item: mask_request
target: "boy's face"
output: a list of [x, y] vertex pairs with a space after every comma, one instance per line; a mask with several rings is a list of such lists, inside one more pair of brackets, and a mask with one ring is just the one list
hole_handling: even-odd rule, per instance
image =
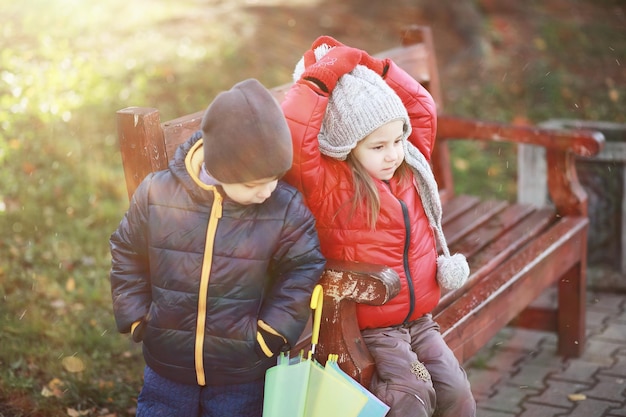
[[242, 183], [222, 184], [221, 185], [224, 191], [229, 198], [238, 203], [243, 205], [260, 204], [264, 202], [272, 193], [276, 188], [278, 179], [274, 177], [272, 178], [266, 178], [249, 182]]
[[400, 120], [396, 120], [387, 123], [377, 129], [360, 141], [352, 151], [353, 155], [371, 176], [380, 180], [388, 180], [392, 178], [396, 170], [404, 159], [404, 151], [402, 142], [404, 122]]

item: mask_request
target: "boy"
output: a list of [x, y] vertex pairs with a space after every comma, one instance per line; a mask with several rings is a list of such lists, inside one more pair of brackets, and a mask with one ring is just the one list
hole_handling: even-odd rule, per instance
[[138, 399], [137, 416], [262, 416], [264, 373], [275, 362], [274, 355], [294, 345], [308, 320], [310, 295], [325, 265], [315, 228], [314, 218], [295, 189], [279, 180], [291, 166], [293, 155], [290, 132], [279, 105], [267, 89], [254, 79], [248, 79], [219, 94], [206, 110], [200, 130], [179, 147], [167, 170], [148, 175], [135, 192], [128, 211], [110, 240], [112, 258], [111, 283], [114, 315], [120, 332], [130, 333], [136, 342], [142, 341], [146, 364], [143, 387]]

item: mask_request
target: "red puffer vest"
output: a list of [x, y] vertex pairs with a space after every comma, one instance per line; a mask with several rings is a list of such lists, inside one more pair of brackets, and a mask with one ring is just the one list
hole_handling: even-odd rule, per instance
[[[357, 314], [361, 329], [392, 326], [416, 319], [431, 311], [439, 302], [440, 290], [436, 280], [436, 245], [432, 229], [425, 214], [414, 181], [400, 180], [396, 174], [389, 183], [375, 180], [382, 205], [374, 231], [369, 226], [361, 209], [351, 215], [352, 175], [348, 164], [322, 155], [319, 151], [317, 138], [324, 116], [328, 99], [317, 94], [305, 85], [295, 83], [281, 104], [291, 130], [294, 147], [294, 164], [284, 179], [304, 193], [306, 202], [315, 216], [323, 254], [329, 259], [340, 259], [387, 265], [397, 271], [401, 279], [401, 292], [383, 306], [358, 305]], [[406, 107], [411, 121], [412, 131], [409, 140], [430, 160], [436, 133], [436, 106], [431, 96], [424, 87], [392, 62], [385, 79], [398, 95]]]

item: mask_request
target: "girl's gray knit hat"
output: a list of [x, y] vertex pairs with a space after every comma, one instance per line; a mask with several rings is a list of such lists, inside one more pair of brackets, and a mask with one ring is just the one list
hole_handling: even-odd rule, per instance
[[[461, 254], [451, 255], [442, 228], [442, 209], [437, 185], [430, 164], [419, 150], [407, 140], [411, 132], [411, 124], [406, 108], [399, 97], [377, 73], [362, 65], [357, 65], [354, 70], [340, 78], [329, 98], [325, 116], [318, 137], [320, 153], [338, 160], [345, 160], [348, 154], [356, 147], [357, 143], [382, 125], [394, 120], [404, 120], [403, 144], [406, 162], [412, 168], [425, 213], [434, 232], [435, 238], [442, 253], [437, 260], [437, 280], [443, 289], [456, 289], [463, 285], [469, 277], [469, 266], [465, 257]], [[304, 59], [300, 59], [294, 71], [293, 78], [296, 82], [305, 70]], [[317, 60], [324, 56], [332, 47], [322, 43], [314, 52]]]
[[[357, 65], [351, 72], [342, 76], [338, 81], [328, 101], [326, 112], [318, 137], [320, 153], [336, 159], [344, 160], [358, 142], [367, 136], [379, 127], [393, 120], [402, 120], [404, 124], [404, 140], [411, 134], [411, 127], [407, 111], [397, 94], [386, 84], [378, 74], [363, 65]], [[322, 44], [314, 50], [317, 60], [322, 57], [331, 49], [326, 44]], [[294, 81], [298, 80], [305, 69], [303, 59], [296, 66], [294, 73]]]

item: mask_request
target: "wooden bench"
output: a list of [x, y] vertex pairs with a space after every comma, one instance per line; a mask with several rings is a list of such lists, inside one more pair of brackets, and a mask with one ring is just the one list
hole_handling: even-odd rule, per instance
[[[466, 254], [472, 271], [468, 283], [458, 290], [445, 293], [433, 314], [445, 338], [461, 363], [468, 359], [502, 328], [517, 318], [517, 324], [558, 332], [558, 352], [565, 357], [580, 356], [585, 346], [587, 199], [576, 177], [575, 155], [591, 156], [600, 151], [604, 140], [600, 133], [580, 131], [557, 131], [464, 119], [446, 115], [443, 111], [434, 47], [429, 28], [416, 26], [406, 29], [400, 46], [377, 55], [391, 58], [427, 88], [436, 100], [439, 110], [437, 143], [433, 158], [433, 168], [440, 190], [444, 213], [443, 226], [451, 251]], [[504, 141], [540, 145], [546, 148], [548, 164], [547, 177], [552, 204], [540, 207], [455, 194], [447, 141], [452, 140]], [[387, 267], [330, 260], [320, 283], [325, 287], [324, 312], [317, 358], [323, 363], [329, 353], [338, 353], [341, 367], [366, 387], [375, 367], [358, 331], [355, 313], [355, 302], [382, 304], [398, 293], [399, 287], [398, 276]], [[177, 146], [198, 129], [203, 111], [161, 123], [158, 109], [130, 107], [117, 112], [118, 134], [129, 198], [142, 179], [150, 172], [165, 169]], [[550, 286], [558, 286], [558, 311], [528, 309], [529, 305]], [[278, 100], [282, 100], [289, 84], [271, 89]]]

